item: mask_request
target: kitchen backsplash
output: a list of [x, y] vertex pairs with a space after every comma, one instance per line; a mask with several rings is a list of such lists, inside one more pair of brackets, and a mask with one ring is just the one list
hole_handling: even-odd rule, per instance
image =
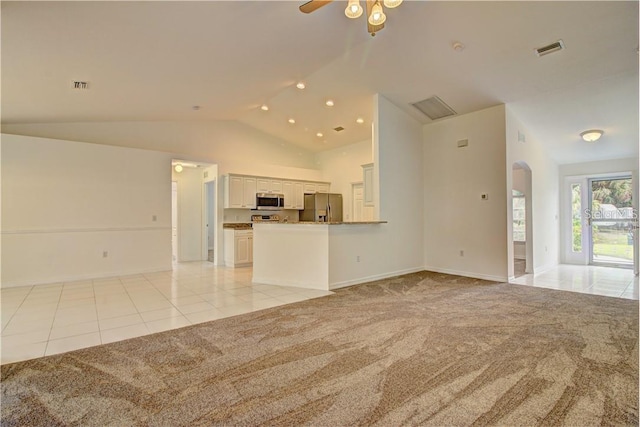
[[251, 216], [263, 214], [268, 215], [278, 215], [282, 221], [287, 217], [289, 222], [297, 222], [299, 219], [299, 210], [263, 211], [258, 211], [243, 209], [224, 209], [223, 223], [246, 223], [251, 222]]

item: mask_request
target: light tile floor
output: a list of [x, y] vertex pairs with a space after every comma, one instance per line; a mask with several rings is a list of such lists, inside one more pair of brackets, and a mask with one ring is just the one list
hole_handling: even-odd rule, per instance
[[637, 300], [639, 299], [639, 286], [638, 277], [634, 275], [631, 269], [596, 266], [587, 266], [567, 265], [563, 264], [540, 274], [527, 274], [510, 281], [510, 283], [522, 285], [591, 294]]
[[4, 289], [0, 290], [1, 325], [0, 360], [2, 364], [45, 356], [145, 335], [327, 295], [333, 292], [287, 287], [251, 284], [252, 269], [217, 267], [207, 262], [177, 264], [172, 271], [119, 277]]

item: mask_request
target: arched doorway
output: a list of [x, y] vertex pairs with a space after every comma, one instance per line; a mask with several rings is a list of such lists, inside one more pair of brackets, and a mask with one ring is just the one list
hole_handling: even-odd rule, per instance
[[526, 162], [520, 161], [512, 163], [512, 187], [511, 196], [512, 217], [513, 225], [511, 239], [513, 247], [513, 257], [509, 261], [513, 266], [514, 277], [518, 277], [526, 274], [530, 274], [534, 272], [533, 256], [533, 244], [532, 185], [532, 173], [531, 169]]

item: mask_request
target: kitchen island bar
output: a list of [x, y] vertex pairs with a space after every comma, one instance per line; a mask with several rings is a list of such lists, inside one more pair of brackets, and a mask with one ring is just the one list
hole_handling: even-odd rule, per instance
[[[358, 248], [363, 242], [362, 237], [371, 233], [375, 233], [377, 228], [383, 227], [386, 221], [369, 221], [367, 222], [332, 222], [326, 223], [310, 222], [288, 223], [254, 223], [253, 246], [254, 259], [253, 270], [253, 282], [257, 283], [298, 287], [312, 289], [327, 290], [360, 282], [357, 277], [366, 276]], [[347, 284], [344, 277], [355, 278]]]

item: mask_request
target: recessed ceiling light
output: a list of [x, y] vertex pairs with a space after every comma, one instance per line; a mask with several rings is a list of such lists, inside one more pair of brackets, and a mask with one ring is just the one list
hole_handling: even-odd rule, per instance
[[304, 82], [298, 82], [296, 85], [297, 88], [301, 90], [304, 89], [305, 89], [306, 86]]
[[295, 119], [291, 118], [289, 118], [288, 121], [290, 124], [294, 124], [296, 123]]
[[326, 106], [332, 107], [333, 105], [334, 107], [334, 101], [330, 99], [325, 102]]
[[264, 104], [260, 107], [262, 111], [268, 111], [269, 109], [268, 105]]
[[364, 119], [360, 117], [359, 116], [356, 120], [356, 123], [361, 124], [365, 123], [364, 122]]
[[181, 164], [177, 164], [174, 166], [174, 170], [178, 173], [181, 173], [183, 170], [183, 166]]
[[324, 135], [320, 132], [319, 131], [316, 135], [317, 137], [322, 138], [323, 136]]

